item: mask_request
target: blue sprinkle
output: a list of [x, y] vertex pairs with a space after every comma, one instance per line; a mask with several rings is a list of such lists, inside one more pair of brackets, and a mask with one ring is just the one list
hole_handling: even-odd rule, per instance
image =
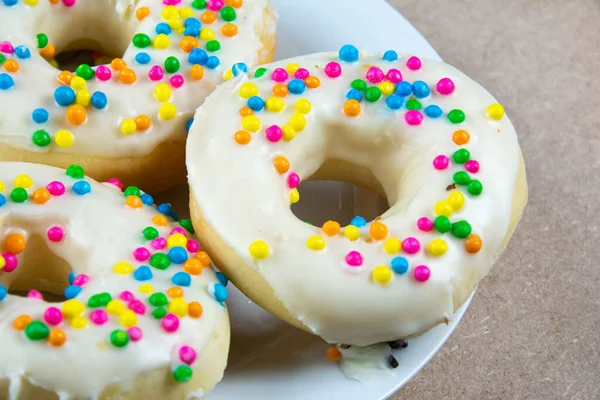
[[188, 57], [188, 62], [191, 64], [198, 64], [203, 66], [207, 64], [208, 58], [209, 58], [207, 54], [204, 50], [199, 48], [194, 48], [190, 53]]
[[248, 107], [252, 109], [254, 111], [260, 111], [264, 109], [265, 103], [259, 96], [254, 96], [249, 98], [247, 103]]
[[5, 199], [4, 195], [0, 194], [0, 207], [1, 207], [6, 204], [6, 197]]
[[359, 228], [366, 226], [367, 222], [366, 221], [362, 216], [357, 216], [353, 218], [352, 219], [350, 223], [350, 224]]
[[184, 25], [186, 28], [191, 27], [195, 27], [200, 28], [201, 26], [201, 24], [199, 20], [195, 18], [191, 17], [185, 20]]
[[171, 248], [168, 253], [168, 256], [172, 263], [179, 264], [181, 264], [185, 262], [188, 258], [188, 254], [186, 249], [182, 247], [178, 246]]
[[86, 181], [79, 181], [72, 185], [72, 191], [79, 195], [85, 195], [91, 192], [91, 188], [90, 184]]
[[188, 273], [184, 272], [178, 272], [173, 275], [172, 279], [172, 283], [179, 286], [188, 287], [191, 285], [191, 277]]
[[395, 257], [391, 262], [391, 266], [393, 271], [398, 274], [403, 274], [407, 272], [408, 270], [409, 265], [407, 260], [403, 257]]
[[72, 285], [76, 276], [74, 272], [71, 272], [68, 276], [68, 281], [70, 285]]
[[24, 45], [19, 45], [21, 46], [17, 46], [14, 50], [14, 54], [19, 58], [22, 59], [27, 59], [31, 57], [31, 53], [29, 49]]
[[353, 99], [359, 101], [357, 102], [361, 102], [363, 98], [363, 93], [360, 91], [356, 89], [350, 89], [346, 96], [347, 99]]
[[144, 194], [141, 195], [140, 198], [141, 199], [143, 204], [147, 205], [151, 205], [150, 206], [154, 204], [154, 200], [152, 196], [144, 193]]
[[192, 119], [191, 117], [186, 123], [186, 131], [188, 134], [190, 130], [194, 121], [193, 117]]
[[0, 301], [2, 301], [6, 298], [7, 294], [7, 288], [2, 285], [0, 285]]
[[179, 221], [179, 218], [177, 214], [173, 211], [172, 210], [170, 216], [175, 222]]
[[411, 84], [406, 81], [402, 81], [397, 84], [395, 93], [401, 97], [405, 97], [411, 94], [413, 89]]
[[94, 108], [99, 109], [104, 109], [107, 105], [108, 101], [106, 95], [102, 92], [96, 91], [98, 92], [93, 93], [92, 97], [91, 98], [91, 103]]
[[166, 23], [162, 22], [156, 25], [156, 31], [157, 35], [160, 34], [164, 34], [168, 35], [171, 34], [172, 30], [170, 26]]
[[151, 58], [149, 54], [145, 52], [140, 52], [136, 55], [135, 60], [138, 64], [144, 65], [147, 64], [151, 61]]
[[200, 35], [200, 28], [198, 27], [192, 26], [188, 26], [190, 27], [186, 27], [184, 31], [184, 36], [188, 36], [197, 37]]
[[397, 52], [392, 50], [389, 50], [385, 52], [382, 59], [390, 62], [396, 61], [398, 60], [398, 56]]
[[401, 108], [404, 102], [404, 98], [396, 94], [392, 94], [392, 95], [387, 97], [386, 101], [386, 105], [392, 110], [397, 110]]
[[430, 90], [428, 85], [425, 82], [421, 81], [415, 81], [413, 84], [413, 92], [416, 98], [425, 98], [430, 95]]
[[229, 281], [227, 277], [224, 273], [220, 272], [216, 272], [216, 276], [218, 280], [223, 286], [227, 286], [227, 285]]
[[443, 113], [442, 109], [439, 106], [435, 105], [428, 105], [424, 110], [425, 114], [429, 117], [432, 118], [436, 118], [440, 117]]
[[222, 303], [226, 301], [228, 297], [228, 291], [226, 287], [224, 285], [220, 284], [215, 284], [213, 289], [214, 293], [214, 296], [217, 301]]
[[3, 4], [6, 6], [13, 6], [17, 4], [18, 2], [18, 0], [2, 0]]
[[306, 85], [303, 80], [298, 79], [294, 79], [289, 82], [288, 87], [289, 92], [293, 94], [297, 94], [298, 95], [303, 93], [306, 89]]
[[158, 212], [166, 216], [170, 216], [171, 215], [173, 211], [171, 205], [168, 203], [161, 203], [157, 208]]
[[236, 77], [243, 73], [247, 73], [248, 72], [248, 68], [246, 64], [244, 63], [237, 63], [233, 65], [232, 69], [232, 73], [234, 77]]
[[71, 87], [67, 86], [61, 86], [56, 89], [54, 93], [54, 98], [57, 104], [65, 107], [71, 105], [75, 100], [76, 96], [75, 92]]
[[138, 281], [147, 281], [152, 279], [153, 275], [151, 269], [147, 266], [141, 266], [135, 270], [134, 274], [134, 278]]
[[40, 124], [43, 123], [47, 122], [49, 118], [49, 114], [47, 110], [43, 108], [37, 108], [39, 109], [35, 109], [32, 113], [32, 117], [33, 121]]
[[82, 289], [80, 286], [71, 285], [66, 288], [64, 292], [64, 296], [68, 299], [73, 299], [77, 297], [80, 293]]
[[0, 74], [0, 90], [7, 90], [13, 87], [14, 85], [14, 81], [12, 77], [5, 73], [1, 73], [3, 74]]
[[354, 46], [349, 44], [345, 44], [347, 45], [342, 46], [339, 52], [339, 57], [342, 61], [347, 62], [355, 62], [359, 60], [359, 53], [358, 49]]
[[210, 69], [215, 69], [219, 66], [220, 62], [219, 58], [216, 56], [210, 56], [207, 61], [206, 64], [206, 66]]

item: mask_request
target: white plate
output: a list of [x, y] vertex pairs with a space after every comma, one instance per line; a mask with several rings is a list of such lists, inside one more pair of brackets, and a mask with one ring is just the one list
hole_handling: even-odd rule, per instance
[[[244, 400], [299, 399], [305, 400], [336, 399], [378, 400], [387, 398], [412, 378], [437, 352], [455, 328], [469, 304], [471, 299], [462, 307], [448, 326], [439, 326], [421, 337], [410, 341], [407, 349], [394, 352], [400, 365], [392, 374], [363, 383], [346, 378], [337, 365], [328, 361], [325, 353], [327, 346], [321, 339], [287, 325], [258, 307], [230, 284], [228, 305], [232, 324], [232, 340], [228, 366], [223, 380], [209, 396], [207, 400]], [[359, 48], [375, 52], [392, 49], [431, 58], [440, 58], [422, 36], [400, 15], [383, 0], [271, 0], [280, 14], [277, 57], [281, 59], [309, 53], [335, 50], [350, 42]], [[370, 193], [337, 183], [311, 183], [302, 188], [303, 209], [296, 212], [316, 223], [331, 218], [344, 222], [349, 222], [348, 216], [361, 214], [372, 217], [381, 212], [382, 201]], [[182, 187], [164, 196], [159, 196], [159, 200], [172, 202], [181, 215], [187, 214], [187, 189]], [[318, 197], [322, 215], [315, 215], [312, 206]]]

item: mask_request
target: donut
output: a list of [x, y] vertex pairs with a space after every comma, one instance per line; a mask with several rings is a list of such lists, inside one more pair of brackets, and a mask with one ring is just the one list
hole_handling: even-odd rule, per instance
[[103, 184], [85, 177], [81, 167], [74, 165], [65, 170], [37, 164], [0, 161], [0, 359], [0, 399], [201, 399], [222, 378], [229, 347], [229, 319], [224, 303], [227, 297], [227, 279], [210, 269], [210, 259], [193, 237], [190, 220], [173, 221], [174, 213], [167, 205], [153, 206], [153, 197], [132, 186], [121, 191], [118, 179]]
[[[527, 198], [525, 171], [516, 133], [502, 106], [486, 90], [453, 67], [444, 63], [389, 51], [377, 55], [361, 54], [354, 45], [346, 45], [337, 53], [314, 54], [270, 64], [220, 86], [197, 111], [188, 139], [187, 162], [191, 213], [194, 227], [217, 266], [252, 300], [285, 321], [324, 338], [328, 342], [362, 346], [412, 337], [452, 318], [496, 260], [518, 223]], [[290, 207], [301, 199], [300, 182], [311, 179], [344, 181], [376, 191], [387, 200], [390, 209], [370, 222], [358, 215], [350, 221], [328, 221], [318, 227], [297, 219]]]
[[[73, 164], [82, 166], [90, 177], [103, 182], [116, 176], [126, 185], [136, 185], [152, 193], [185, 181], [185, 141], [189, 124], [195, 110], [218, 84], [245, 71], [254, 64], [272, 61], [275, 43], [275, 14], [267, 0], [49, 0], [0, 0], [0, 160], [40, 163], [65, 168]], [[94, 58], [106, 62], [106, 54], [120, 56], [98, 66], [81, 64], [72, 72], [55, 68], [57, 55], [67, 51], [86, 48], [95, 49]]]

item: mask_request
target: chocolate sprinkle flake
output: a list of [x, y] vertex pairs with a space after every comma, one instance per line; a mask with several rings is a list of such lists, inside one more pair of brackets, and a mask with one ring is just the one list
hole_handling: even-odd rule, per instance
[[340, 348], [346, 350], [344, 349], [348, 349], [352, 346], [345, 344], [340, 344], [339, 346]]
[[398, 340], [394, 341], [388, 342], [386, 343], [393, 349], [403, 349], [408, 347], [408, 342], [405, 340]]
[[456, 183], [452, 183], [452, 184], [447, 186], [446, 189], [446, 191], [450, 191], [451, 190], [456, 189]]
[[399, 365], [398, 361], [396, 359], [393, 355], [390, 355], [388, 358], [388, 362], [391, 368], [397, 368]]

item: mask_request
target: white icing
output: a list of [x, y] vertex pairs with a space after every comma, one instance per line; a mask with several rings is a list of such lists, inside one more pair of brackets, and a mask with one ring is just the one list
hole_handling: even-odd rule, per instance
[[392, 354], [389, 347], [386, 343], [382, 343], [364, 347], [356, 346], [352, 346], [347, 349], [338, 348], [343, 355], [340, 361], [340, 366], [343, 372], [348, 377], [363, 382], [384, 376], [394, 376], [390, 367], [387, 362], [388, 358]]
[[[12, 327], [12, 321], [20, 315], [28, 314], [35, 320], [43, 320], [44, 311], [50, 306], [61, 308], [63, 303], [50, 304], [37, 299], [9, 295], [0, 305], [0, 360], [0, 379], [9, 378], [11, 398], [16, 398], [21, 377], [38, 386], [60, 393], [61, 398], [94, 398], [109, 384], [118, 384], [128, 390], [140, 373], [162, 367], [182, 365], [181, 361], [174, 364], [172, 349], [184, 344], [195, 349], [197, 356], [201, 355], [223, 316], [226, 309], [208, 294], [207, 287], [217, 282], [215, 274], [210, 268], [205, 268], [200, 276], [192, 276], [191, 287], [183, 287], [185, 302], [198, 301], [203, 307], [202, 317], [195, 319], [188, 316], [180, 318], [180, 328], [174, 333], [166, 333], [151, 313], [155, 308], [147, 301], [150, 295], [141, 293], [138, 288], [145, 283], [151, 283], [155, 292], [165, 292], [174, 285], [170, 280], [175, 273], [183, 270], [181, 265], [172, 264], [164, 271], [151, 267], [153, 279], [142, 282], [135, 280], [133, 274], [119, 275], [112, 271], [118, 261], [128, 261], [135, 269], [150, 262], [136, 262], [131, 252], [141, 246], [155, 252], [142, 234], [144, 228], [155, 225], [150, 221], [157, 212], [151, 205], [136, 209], [126, 207], [123, 194], [117, 189], [85, 178], [91, 185], [91, 192], [83, 197], [71, 192], [71, 186], [78, 180], [66, 176], [63, 170], [40, 165], [20, 163], [0, 163], [0, 179], [7, 187], [1, 193], [9, 200], [0, 209], [0, 243], [4, 243], [5, 233], [20, 227], [29, 239], [33, 235], [38, 235], [45, 240], [50, 250], [68, 263], [76, 274], [84, 273], [90, 276], [90, 280], [77, 298], [85, 304], [93, 293], [109, 292], [115, 300], [123, 290], [130, 290], [146, 307], [145, 315], [136, 316], [144, 337], [138, 342], [130, 341], [125, 348], [116, 348], [110, 342], [110, 333], [116, 329], [126, 330], [113, 315], [105, 325], [99, 327], [90, 321], [85, 329], [77, 330], [70, 326], [70, 320], [66, 319], [58, 326], [67, 334], [67, 340], [62, 347], [53, 347], [45, 340], [34, 342]], [[8, 199], [15, 177], [20, 174], [28, 174], [35, 184], [28, 190], [29, 194], [55, 180], [63, 182], [67, 189], [62, 197], [53, 197], [43, 206], [29, 200], [21, 205]], [[47, 239], [46, 230], [57, 224], [65, 229], [65, 239], [55, 243]], [[20, 273], [19, 266], [11, 273], [0, 270], [0, 283], [8, 288]], [[161, 237], [167, 237], [176, 224], [171, 222], [166, 226], [157, 228]], [[90, 307], [82, 315], [89, 319]]]
[[[486, 107], [497, 102], [485, 89], [451, 66], [432, 60], [423, 60], [422, 70], [412, 71], [406, 67], [406, 54], [394, 63], [382, 60], [381, 56], [362, 56], [357, 63], [342, 63], [334, 52], [300, 57], [265, 66], [271, 71], [292, 62], [308, 69], [321, 80], [321, 87], [285, 97], [286, 109], [280, 113], [261, 111], [254, 114], [261, 119], [261, 128], [247, 145], [238, 145], [232, 137], [242, 126], [238, 110], [248, 102], [239, 95], [239, 88], [250, 78], [241, 77], [218, 88], [197, 112], [187, 146], [187, 163], [190, 187], [206, 219], [230, 248], [263, 276], [292, 314], [328, 342], [364, 345], [411, 336], [450, 318], [454, 311], [453, 292], [468, 290], [489, 271], [507, 232], [520, 154], [516, 133], [509, 119], [493, 120], [486, 115]], [[286, 177], [275, 170], [272, 161], [276, 155], [284, 155], [301, 179], [309, 178], [327, 159], [341, 159], [370, 169], [384, 187], [391, 208], [380, 217], [389, 230], [389, 237], [400, 238], [415, 237], [421, 242], [421, 251], [415, 255], [385, 253], [382, 242], [367, 243], [369, 227], [361, 228], [362, 239], [352, 242], [341, 235], [327, 238], [320, 229], [300, 221], [291, 211]], [[478, 197], [470, 196], [464, 187], [458, 189], [465, 195], [465, 206], [450, 217], [450, 221], [467, 220], [483, 241], [483, 247], [477, 255], [466, 253], [463, 239], [457, 239], [449, 233], [421, 232], [416, 225], [418, 219], [425, 216], [434, 220], [434, 203], [446, 199], [454, 172], [465, 169], [451, 161], [450, 167], [442, 172], [433, 168], [432, 161], [440, 153], [450, 157], [459, 147], [452, 140], [453, 131], [464, 129], [471, 133], [471, 141], [465, 147], [482, 167], [472, 178], [480, 180], [485, 188]], [[424, 80], [432, 89], [432, 94], [422, 101], [424, 106], [437, 103], [445, 113], [438, 119], [425, 117], [421, 126], [408, 126], [404, 120], [406, 107], [394, 112], [386, 106], [384, 95], [377, 103], [361, 102], [362, 112], [358, 117], [347, 117], [342, 110], [352, 81], [365, 76], [370, 65], [378, 65], [385, 73], [391, 68], [398, 68], [406, 81]], [[290, 142], [271, 143], [265, 137], [266, 126], [287, 124], [294, 111], [294, 104], [301, 97], [312, 102], [312, 110], [307, 116], [307, 127]], [[389, 265], [394, 256], [403, 256], [409, 260], [409, 271], [403, 275], [393, 274], [391, 282], [383, 286], [372, 281], [371, 272], [378, 265]], [[349, 273], [344, 257], [351, 250], [359, 250], [365, 260], [359, 273]], [[440, 257], [433, 257], [423, 250], [430, 241], [440, 237], [448, 243], [448, 252]], [[250, 256], [249, 244], [261, 239], [269, 245], [270, 255], [261, 261]], [[269, 73], [251, 81], [258, 85], [262, 99], [270, 98], [273, 85]], [[457, 87], [452, 95], [442, 96], [435, 91], [436, 82], [443, 77], [450, 77]], [[423, 263], [431, 269], [431, 278], [420, 284], [412, 277], [413, 268]], [[466, 120], [460, 125], [451, 125], [445, 114], [454, 108], [464, 109]], [[308, 250], [305, 241], [314, 234], [325, 238], [326, 248], [321, 251]], [[322, 70], [331, 61], [341, 62], [342, 77], [329, 79]]]
[[[234, 22], [238, 28], [238, 35], [230, 39], [222, 34], [221, 27], [226, 23], [217, 15], [217, 21], [209, 25], [202, 23], [202, 28], [211, 27], [222, 48], [216, 53], [207, 54], [219, 56], [220, 64], [214, 71], [204, 66], [204, 77], [198, 81], [191, 79], [188, 55], [178, 46], [184, 34], [170, 33], [171, 45], [168, 49], [157, 49], [152, 46], [140, 49], [134, 47], [131, 41], [135, 33], [145, 33], [152, 39], [156, 38], [155, 26], [162, 21], [161, 12], [164, 7], [163, 0], [100, 0], [88, 1], [78, 0], [73, 7], [66, 7], [61, 3], [53, 5], [48, 1], [41, 1], [34, 7], [27, 6], [20, 0], [16, 6], [8, 7], [0, 4], [0, 42], [10, 41], [14, 47], [25, 44], [31, 52], [31, 58], [23, 60], [5, 53], [8, 59], [14, 58], [20, 63], [20, 72], [11, 74], [16, 84], [11, 90], [0, 90], [0, 143], [29, 151], [66, 153], [116, 157], [123, 156], [142, 156], [148, 154], [159, 144], [165, 141], [184, 141], [186, 136], [185, 125], [196, 108], [223, 78], [224, 73], [236, 63], [243, 62], [250, 66], [256, 64], [258, 51], [261, 47], [260, 39], [256, 32], [264, 25], [274, 34], [275, 22], [264, 18], [263, 10], [268, 6], [268, 0], [245, 0]], [[53, 93], [58, 86], [57, 79], [59, 71], [53, 67], [37, 52], [37, 33], [46, 33], [58, 52], [77, 39], [93, 39], [106, 48], [124, 52], [123, 59], [137, 75], [137, 81], [131, 85], [120, 83], [117, 71], [113, 71], [111, 81], [89, 80], [86, 88], [92, 94], [96, 91], [104, 92], [108, 99], [108, 107], [100, 111], [91, 106], [87, 106], [87, 122], [78, 126], [68, 124], [65, 115], [67, 107], [61, 107], [54, 100]], [[153, 91], [158, 82], [148, 79], [148, 72], [153, 65], [163, 65], [169, 55], [180, 59], [181, 67], [177, 74], [183, 75], [185, 82], [181, 88], [172, 88], [171, 102], [178, 108], [177, 117], [167, 121], [159, 119], [158, 110], [161, 103], [154, 96]], [[68, 129], [76, 139], [70, 148], [61, 148], [53, 142], [47, 147], [39, 147], [32, 142], [32, 134], [39, 129], [45, 129], [52, 138], [57, 130]], [[120, 130], [123, 119], [135, 119], [139, 114], [151, 117], [151, 129], [125, 136]], [[33, 110], [42, 107], [50, 113], [49, 122], [37, 125], [31, 118]], [[150, 54], [151, 62], [145, 65], [136, 64], [135, 57], [141, 51]], [[151, 14], [140, 22], [134, 14], [138, 7], [149, 7]], [[174, 75], [166, 72], [161, 82], [169, 85], [169, 78]], [[184, 0], [178, 7], [190, 7], [192, 0]], [[205, 10], [194, 10], [194, 17], [198, 19]], [[201, 49], [206, 49], [205, 41], [199, 40]]]

